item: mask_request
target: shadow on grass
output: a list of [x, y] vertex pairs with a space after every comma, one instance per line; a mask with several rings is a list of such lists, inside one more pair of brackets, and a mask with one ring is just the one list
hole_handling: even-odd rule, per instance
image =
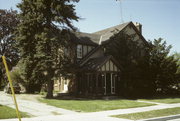
[[[108, 100], [110, 101], [113, 100], [111, 101], [116, 100], [137, 100], [137, 98], [127, 98], [120, 96], [93, 96], [95, 95], [86, 96], [78, 95], [78, 96], [67, 94], [59, 93], [59, 94], [53, 97], [54, 98], [50, 98], [50, 99], [63, 100], [67, 100], [82, 101], [91, 101], [95, 100], [93, 101], [100, 100]], [[49, 99], [49, 98], [46, 98], [45, 96], [41, 98], [45, 99]]]
[[[86, 96], [82, 95], [75, 95], [64, 93], [58, 93], [57, 95], [52, 98], [49, 99], [64, 100], [75, 100], [84, 101], [99, 100], [122, 100], [120, 99], [125, 100], [132, 100], [147, 99], [149, 100], [154, 99], [152, 100], [157, 99], [171, 99], [180, 98], [180, 95], [161, 95], [163, 94], [159, 95], [150, 96], [148, 97], [149, 96], [145, 97], [132, 97], [116, 96], [106, 96], [98, 95], [100, 96], [94, 95], [90, 95]], [[42, 98], [47, 99], [45, 96]]]
[[180, 95], [157, 95], [155, 96], [143, 98], [138, 98], [141, 99], [158, 99], [156, 100], [161, 99], [171, 99], [180, 98]]

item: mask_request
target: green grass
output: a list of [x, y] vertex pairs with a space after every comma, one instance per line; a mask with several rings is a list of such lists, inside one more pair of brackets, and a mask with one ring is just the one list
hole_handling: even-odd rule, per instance
[[51, 105], [57, 107], [66, 109], [81, 112], [94, 112], [108, 110], [121, 109], [130, 108], [141, 107], [154, 105], [152, 104], [138, 102], [131, 100], [123, 100], [125, 99], [117, 100], [65, 100], [49, 99], [42, 99], [42, 98], [38, 100], [42, 102], [43, 102], [49, 105]]
[[[0, 119], [6, 119], [13, 118], [17, 118], [16, 111], [15, 109], [5, 106], [0, 105]], [[30, 117], [27, 113], [21, 112], [21, 117]]]
[[137, 113], [125, 114], [112, 116], [112, 117], [123, 118], [133, 120], [145, 119], [150, 118], [165, 116], [180, 114], [180, 107], [176, 107], [178, 108], [172, 108], [164, 109], [149, 111]]
[[162, 103], [170, 104], [173, 103], [180, 103], [180, 98], [163, 98], [161, 99], [144, 99], [142, 100], [148, 101]]

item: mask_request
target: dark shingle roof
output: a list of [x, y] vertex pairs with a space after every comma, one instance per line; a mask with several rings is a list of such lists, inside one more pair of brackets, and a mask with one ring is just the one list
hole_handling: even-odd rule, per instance
[[75, 32], [71, 34], [71, 38], [73, 42], [81, 44], [90, 45], [94, 46], [97, 45], [98, 45], [98, 43], [100, 36], [99, 35], [91, 34], [80, 32]]
[[100, 42], [98, 43], [100, 43], [107, 40], [116, 33], [122, 31], [127, 25], [131, 23], [132, 22], [128, 22], [126, 23], [125, 23], [112, 27], [99, 31], [92, 33], [93, 34], [99, 35], [100, 37], [100, 41], [99, 39]]
[[77, 37], [81, 40], [91, 40], [93, 42], [98, 44], [99, 40], [100, 40], [100, 36], [95, 34], [86, 33], [80, 32], [76, 32], [78, 33], [75, 33]]
[[122, 24], [112, 27], [99, 31], [92, 33], [77, 32], [73, 33], [73, 39], [74, 39], [73, 41], [77, 43], [92, 45], [96, 45], [102, 43], [100, 42], [108, 40], [115, 32], [118, 32], [124, 29], [130, 22], [128, 22], [123, 24]]
[[95, 70], [96, 70], [102, 66], [105, 62], [109, 60], [112, 56], [101, 56], [103, 57], [93, 58], [89, 59], [86, 63], [82, 65], [82, 69], [84, 69], [88, 71]]
[[129, 23], [130, 23], [132, 22], [129, 22], [125, 23], [115, 26], [102, 30], [92, 33], [93, 34], [102, 35], [106, 34], [111, 33], [115, 30], [119, 30], [120, 31], [126, 27]]

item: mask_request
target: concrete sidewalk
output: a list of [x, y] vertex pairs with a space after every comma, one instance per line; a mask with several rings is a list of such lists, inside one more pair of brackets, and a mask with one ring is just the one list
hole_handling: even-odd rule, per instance
[[[82, 114], [68, 114], [70, 115], [66, 115], [52, 116], [41, 117], [29, 118], [23, 118], [22, 121], [132, 121], [130, 120], [122, 119], [110, 117], [106, 116], [104, 117], [96, 115]], [[6, 120], [1, 120], [4, 121], [18, 121], [18, 119], [8, 119]]]
[[[180, 103], [172, 104], [168, 104], [158, 103], [157, 105], [145, 107], [131, 108], [127, 109], [123, 109], [104, 111], [99, 112], [83, 113], [78, 113], [76, 112], [63, 109], [52, 106], [47, 105], [43, 103], [26, 100], [25, 100], [18, 98], [17, 100], [21, 111], [26, 112], [37, 117], [29, 118], [23, 118], [22, 121], [132, 121], [130, 120], [117, 118], [111, 117], [109, 116], [115, 115], [133, 113], [142, 112], [154, 110], [163, 109], [169, 108], [180, 107]], [[0, 104], [15, 108], [14, 107], [14, 104], [12, 99], [13, 98], [2, 92], [0, 92], [1, 97], [0, 100]], [[18, 119], [2, 119], [1, 121], [18, 121]], [[148, 103], [153, 103], [151, 102], [150, 102], [142, 101]], [[56, 115], [59, 114], [61, 115]]]
[[101, 116], [114, 115], [124, 114], [135, 113], [149, 111], [153, 110], [164, 109], [169, 108], [180, 107], [180, 103], [175, 103], [177, 104], [164, 104], [151, 106], [145, 107], [132, 108], [124, 109], [112, 110], [108, 111], [94, 112], [90, 114], [103, 115]]
[[[113, 117], [109, 117], [112, 115], [124, 114], [133, 113], [148, 111], [160, 109], [172, 108], [176, 107], [180, 107], [180, 103], [176, 104], [164, 104], [152, 106], [146, 107], [133, 108], [127, 109], [122, 109], [107, 111], [96, 112], [88, 113], [79, 113], [69, 114], [54, 116], [50, 116], [30, 118], [23, 118], [22, 121], [131, 121], [131, 120], [115, 118]], [[6, 120], [2, 120], [5, 121], [17, 121], [17, 119], [8, 119]]]

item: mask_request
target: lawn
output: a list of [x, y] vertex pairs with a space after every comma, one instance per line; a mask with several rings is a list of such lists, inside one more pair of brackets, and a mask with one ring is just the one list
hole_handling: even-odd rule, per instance
[[39, 101], [43, 102], [49, 105], [55, 106], [57, 107], [66, 109], [81, 112], [94, 112], [108, 110], [123, 109], [128, 108], [132, 108], [139, 107], [150, 106], [154, 104], [143, 103], [132, 100], [127, 100], [123, 99], [119, 100], [65, 100], [49, 99], [44, 99], [40, 98]]
[[[16, 111], [15, 109], [5, 106], [0, 105], [0, 119], [6, 119], [13, 118], [17, 118]], [[21, 117], [30, 117], [27, 113], [21, 112]]]
[[123, 118], [133, 120], [145, 119], [150, 118], [165, 116], [180, 114], [180, 107], [176, 107], [178, 108], [173, 108], [163, 109], [150, 111], [137, 113], [125, 114], [112, 116], [112, 117]]
[[173, 103], [180, 103], [180, 98], [163, 98], [161, 99], [144, 99], [142, 100], [148, 101], [162, 103], [170, 104]]

